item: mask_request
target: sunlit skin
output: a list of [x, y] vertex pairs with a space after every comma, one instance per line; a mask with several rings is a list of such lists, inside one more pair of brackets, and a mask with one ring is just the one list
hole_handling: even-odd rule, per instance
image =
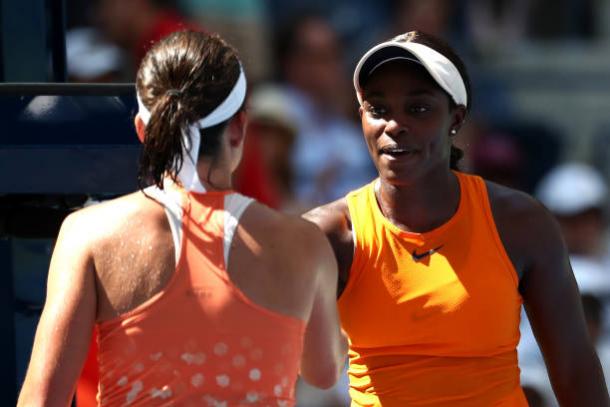
[[[433, 80], [421, 65], [405, 61], [397, 61], [385, 64], [378, 68], [365, 83], [363, 91], [363, 104], [360, 109], [363, 132], [371, 157], [379, 173], [380, 181], [378, 200], [384, 214], [400, 227], [417, 231], [429, 230], [443, 223], [455, 212], [459, 198], [459, 187], [456, 178], [450, 170], [451, 129], [459, 130], [467, 111], [463, 106], [453, 107], [448, 96]], [[418, 193], [411, 193], [416, 188]]]

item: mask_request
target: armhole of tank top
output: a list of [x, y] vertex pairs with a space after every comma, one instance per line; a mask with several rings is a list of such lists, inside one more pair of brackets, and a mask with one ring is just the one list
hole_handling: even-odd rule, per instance
[[237, 193], [233, 193], [225, 196], [224, 201], [224, 211], [225, 215], [224, 222], [224, 234], [223, 251], [225, 266], [225, 270], [228, 270], [230, 249], [240, 219], [245, 211], [254, 200]]
[[474, 180], [478, 186], [477, 190], [481, 200], [483, 207], [487, 224], [491, 233], [499, 253], [516, 287], [518, 288], [521, 277], [512, 262], [504, 246], [493, 215], [493, 211], [491, 207], [491, 202], [487, 185], [484, 179], [478, 177]]
[[163, 206], [170, 228], [174, 245], [175, 263], [177, 266], [180, 258], [182, 238], [182, 221], [183, 211], [181, 203], [181, 197], [178, 192], [172, 191], [165, 189], [162, 190], [154, 185], [145, 189], [145, 194], [154, 199]]
[[359, 236], [357, 231], [359, 222], [356, 209], [354, 206], [353, 201], [355, 194], [349, 193], [346, 198], [352, 230], [353, 246], [354, 244], [352, 262], [349, 268], [348, 280], [343, 291], [339, 297], [338, 302], [347, 297], [347, 296], [352, 289], [361, 273], [358, 267], [361, 260], [362, 250], [359, 246], [363, 239]]

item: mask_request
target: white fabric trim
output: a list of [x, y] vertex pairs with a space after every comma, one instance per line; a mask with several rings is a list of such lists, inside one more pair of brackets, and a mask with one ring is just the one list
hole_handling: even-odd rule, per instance
[[[196, 165], [197, 165], [200, 142], [200, 129], [212, 127], [225, 121], [232, 117], [239, 109], [242, 105], [245, 99], [247, 87], [246, 77], [242, 67], [240, 65], [240, 75], [235, 85], [225, 100], [216, 108], [206, 116], [200, 120], [192, 124], [185, 130], [183, 130], [183, 149], [182, 153], [183, 161], [181, 169], [177, 176], [184, 188], [188, 191], [192, 191], [202, 193], [206, 192], [205, 188], [198, 176]], [[150, 120], [151, 113], [144, 105], [138, 93], [137, 98], [139, 109], [138, 114], [146, 126]]]
[[254, 200], [237, 193], [225, 195], [224, 206], [224, 211], [225, 215], [224, 220], [224, 251], [225, 269], [228, 270], [230, 248], [240, 219], [244, 212]]
[[[395, 40], [391, 40], [377, 45], [369, 50], [360, 60], [355, 69], [353, 80], [358, 100], [361, 105], [363, 104], [362, 91], [359, 81], [360, 72], [365, 62], [374, 54], [380, 50], [389, 47], [396, 47], [401, 48], [413, 54], [426, 69], [440, 87], [446, 91], [452, 98], [457, 105], [468, 106], [468, 97], [463, 79], [458, 70], [452, 62], [442, 54], [431, 48], [425, 45], [413, 42], [407, 42]], [[394, 58], [388, 59], [377, 64], [374, 69]]]
[[146, 108], [142, 101], [138, 92], [136, 90], [136, 95], [138, 106], [138, 114], [142, 120], [145, 125], [147, 125], [150, 120], [151, 115], [150, 111]]
[[163, 206], [169, 223], [175, 250], [175, 263], [178, 264], [181, 251], [182, 237], [182, 223], [183, 209], [181, 205], [181, 197], [178, 192], [165, 188], [162, 190], [153, 185], [144, 189], [144, 193], [154, 199]]
[[200, 129], [212, 127], [225, 121], [232, 117], [242, 105], [246, 95], [247, 83], [244, 71], [240, 65], [240, 74], [236, 83], [226, 99], [210, 113], [195, 124]]

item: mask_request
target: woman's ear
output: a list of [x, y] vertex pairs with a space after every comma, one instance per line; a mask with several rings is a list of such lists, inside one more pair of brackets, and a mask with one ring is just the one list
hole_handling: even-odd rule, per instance
[[455, 135], [463, 125], [465, 121], [467, 113], [466, 109], [463, 105], [459, 105], [453, 110], [452, 115], [453, 115], [450, 130], [451, 128], [451, 135]]
[[144, 143], [145, 135], [145, 128], [146, 126], [141, 118], [139, 114], [136, 114], [134, 121], [135, 128], [136, 130], [137, 136], [141, 143]]
[[232, 147], [236, 147], [240, 145], [244, 138], [246, 130], [247, 122], [247, 116], [246, 112], [242, 110], [235, 116], [230, 125], [234, 130], [229, 132], [229, 142]]

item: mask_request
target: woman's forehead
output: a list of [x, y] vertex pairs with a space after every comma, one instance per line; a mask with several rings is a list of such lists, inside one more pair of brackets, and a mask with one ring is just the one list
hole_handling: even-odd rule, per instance
[[381, 66], [370, 76], [363, 82], [363, 96], [365, 99], [379, 94], [385, 94], [389, 92], [396, 92], [415, 91], [419, 93], [423, 91], [434, 94], [439, 92], [444, 93], [440, 87], [429, 74], [423, 66], [412, 62], [404, 61], [392, 61]]

